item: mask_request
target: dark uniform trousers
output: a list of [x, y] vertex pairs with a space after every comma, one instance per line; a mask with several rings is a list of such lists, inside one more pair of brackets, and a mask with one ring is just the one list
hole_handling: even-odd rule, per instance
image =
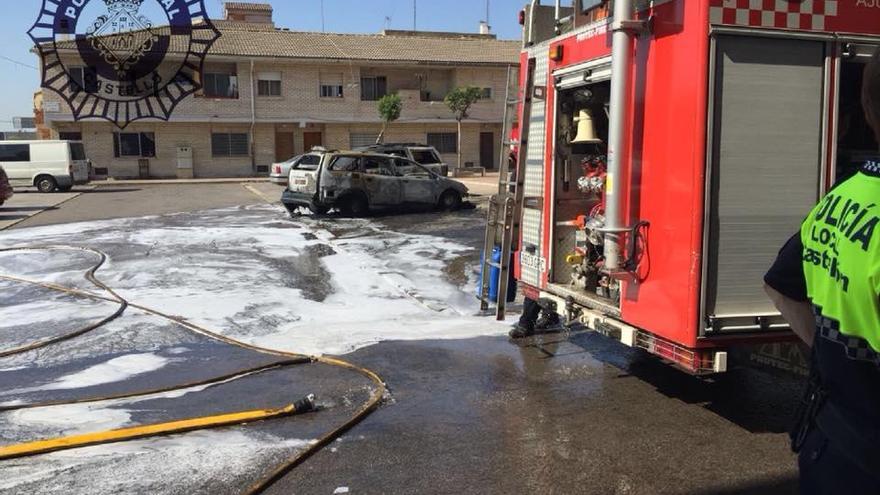
[[798, 461], [800, 472], [800, 494], [805, 495], [829, 495], [833, 494], [848, 495], [880, 495], [880, 481], [867, 473], [850, 460], [842, 451], [840, 446], [835, 445], [818, 427], [813, 427], [800, 451]]

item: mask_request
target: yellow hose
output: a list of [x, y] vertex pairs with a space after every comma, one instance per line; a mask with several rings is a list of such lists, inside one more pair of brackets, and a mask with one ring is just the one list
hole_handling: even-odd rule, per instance
[[[217, 384], [274, 368], [309, 363], [318, 363], [341, 368], [365, 376], [376, 385], [371, 396], [348, 421], [331, 431], [305, 450], [296, 454], [275, 468], [272, 472], [253, 484], [244, 492], [249, 495], [261, 493], [291, 470], [363, 419], [379, 406], [387, 390], [384, 381], [374, 372], [338, 358], [311, 356], [263, 348], [229, 338], [192, 323], [183, 321], [153, 309], [130, 303], [97, 278], [96, 273], [108, 259], [106, 254], [95, 249], [67, 246], [4, 248], [0, 252], [69, 250], [86, 252], [98, 256], [99, 262], [87, 271], [85, 277], [91, 283], [108, 293], [111, 297], [49, 283], [0, 274], [0, 279], [36, 286], [77, 297], [113, 302], [121, 305], [115, 313], [97, 323], [68, 334], [0, 353], [0, 357], [15, 355], [52, 345], [81, 336], [102, 326], [122, 315], [129, 306], [172, 322], [192, 332], [235, 346], [264, 354], [290, 358], [284, 361], [196, 383], [180, 386], [107, 397], [5, 407], [1, 411], [95, 402], [143, 396], [191, 388], [195, 386]], [[294, 404], [279, 409], [244, 411], [142, 426], [58, 438], [18, 444], [0, 448], [0, 460], [38, 455], [55, 451], [179, 433], [190, 431], [236, 425], [257, 421], [287, 417], [302, 411]]]
[[170, 435], [204, 429], [220, 427], [289, 416], [298, 413], [293, 405], [289, 405], [282, 408], [269, 410], [258, 410], [216, 415], [148, 425], [77, 435], [0, 447], [0, 460], [43, 454], [63, 450], [111, 443], [164, 435]]

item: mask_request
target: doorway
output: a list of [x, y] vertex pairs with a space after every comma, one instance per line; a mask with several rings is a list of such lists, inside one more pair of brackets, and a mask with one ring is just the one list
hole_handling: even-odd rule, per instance
[[324, 145], [323, 144], [323, 134], [320, 132], [306, 132], [303, 134], [304, 144], [304, 152], [308, 152], [312, 150], [312, 148]]
[[[869, 56], [856, 56], [842, 60], [840, 72], [839, 108], [838, 125], [836, 173], [834, 177], [834, 182], [838, 183], [854, 175], [868, 159], [876, 159], [878, 146], [873, 132], [867, 123], [861, 102], [861, 92], [864, 69]], [[875, 46], [862, 50], [866, 54], [873, 53]]]
[[284, 162], [295, 156], [294, 133], [292, 132], [276, 132], [275, 141], [275, 156], [276, 162]]
[[495, 136], [493, 132], [482, 132], [480, 135], [480, 166], [487, 170], [494, 169], [495, 167]]

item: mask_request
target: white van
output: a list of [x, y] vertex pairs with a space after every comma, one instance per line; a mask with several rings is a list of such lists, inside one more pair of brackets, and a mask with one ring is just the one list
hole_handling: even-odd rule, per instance
[[35, 186], [41, 192], [68, 191], [75, 185], [89, 183], [91, 164], [86, 157], [83, 143], [76, 141], [0, 141], [0, 164], [5, 170], [13, 187]]

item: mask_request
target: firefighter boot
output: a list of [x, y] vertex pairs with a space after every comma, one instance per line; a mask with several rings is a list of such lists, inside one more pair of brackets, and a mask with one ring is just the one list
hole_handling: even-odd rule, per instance
[[528, 337], [534, 335], [535, 331], [533, 327], [529, 325], [525, 325], [521, 323], [516, 323], [512, 328], [509, 333], [509, 337], [513, 339], [519, 339]]
[[550, 311], [544, 311], [536, 322], [535, 329], [541, 331], [550, 329], [559, 325], [561, 321], [557, 313]]
[[549, 329], [558, 325], [561, 323], [560, 319], [557, 313], [557, 306], [554, 301], [547, 299], [540, 299], [538, 303], [541, 308], [540, 316], [535, 323], [535, 329], [541, 331]]

